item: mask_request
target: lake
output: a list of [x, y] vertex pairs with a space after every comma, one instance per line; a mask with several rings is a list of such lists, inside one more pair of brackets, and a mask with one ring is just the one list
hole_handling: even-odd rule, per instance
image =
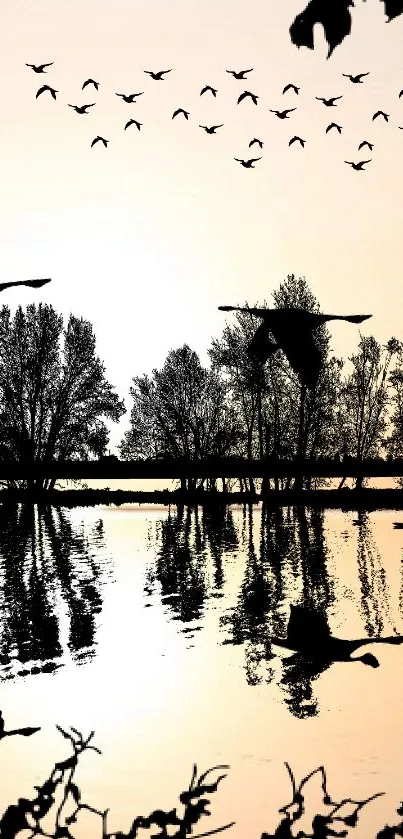
[[[278, 809], [292, 801], [293, 792], [286, 761], [298, 782], [319, 764], [326, 767], [328, 790], [335, 802], [348, 797], [358, 802], [382, 791], [386, 794], [362, 807], [353, 839], [372, 839], [381, 827], [401, 821], [395, 812], [403, 797], [402, 746], [403, 646], [375, 644], [353, 653], [372, 652], [380, 662], [378, 669], [353, 660], [318, 666], [272, 643], [271, 638], [286, 635], [291, 604], [311, 606], [325, 616], [334, 635], [347, 639], [403, 634], [403, 530], [394, 529], [393, 522], [403, 520], [403, 512], [345, 513], [335, 510], [241, 508], [187, 509], [134, 506], [61, 509], [3, 505], [0, 523], [0, 705], [7, 730], [28, 726], [42, 727], [35, 735], [6, 737], [0, 744], [1, 812], [21, 796], [32, 798], [56, 763], [68, 759], [72, 749], [56, 726], [88, 736], [94, 730], [93, 743], [103, 754], [87, 750], [80, 759], [74, 779], [86, 803], [99, 810], [108, 809], [108, 832], [128, 831], [134, 818], [157, 809], [183, 811], [178, 795], [189, 788], [194, 762], [199, 774], [216, 765], [230, 765], [207, 776], [206, 783], [228, 774], [209, 795], [211, 816], [205, 816], [193, 827], [195, 837], [233, 821], [237, 823], [222, 834], [233, 839], [260, 839], [262, 831], [273, 832], [280, 819]], [[306, 814], [294, 826], [309, 833], [316, 802], [324, 813], [319, 773], [304, 787]], [[101, 837], [100, 818], [83, 811], [71, 828], [74, 837]], [[142, 828], [138, 836], [154, 835]]]

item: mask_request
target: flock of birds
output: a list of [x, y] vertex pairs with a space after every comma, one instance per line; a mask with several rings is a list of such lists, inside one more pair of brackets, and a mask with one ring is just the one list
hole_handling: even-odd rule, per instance
[[[132, 93], [126, 93], [116, 92], [116, 96], [120, 97], [124, 103], [131, 105], [135, 104], [144, 91]], [[247, 169], [255, 168], [256, 163], [261, 160], [263, 156], [235, 158], [233, 159]], [[244, 90], [238, 95], [237, 102], [238, 106], [245, 100], [249, 99], [254, 105], [258, 104], [259, 95], [248, 90]], [[88, 115], [89, 109], [96, 106], [96, 101], [84, 104], [68, 104], [78, 115]], [[290, 118], [290, 114], [297, 110], [297, 106], [281, 109], [269, 109], [277, 118], [282, 120]], [[246, 81], [253, 68], [242, 70], [226, 70], [236, 81]], [[327, 97], [314, 97], [327, 108], [336, 107], [343, 94], [337, 96]], [[59, 91], [47, 83], [37, 89], [36, 98], [47, 92], [55, 101]], [[172, 72], [172, 69], [155, 71], [147, 70], [142, 71], [156, 81], [164, 81], [167, 74]], [[38, 64], [25, 64], [36, 74], [43, 74], [47, 72], [47, 68], [52, 66], [54, 62]], [[353, 84], [362, 84], [369, 71], [355, 75], [345, 73], [341, 74]], [[372, 158], [355, 161], [351, 160], [343, 161], [357, 171], [363, 171], [365, 165], [371, 162]], [[82, 84], [82, 91], [90, 88], [95, 91], [99, 90], [100, 82], [88, 77]], [[208, 125], [198, 124], [209, 135], [215, 134], [220, 129], [224, 127], [224, 123]], [[191, 113], [181, 106], [173, 111], [172, 120], [180, 116], [188, 122]], [[217, 97], [218, 89], [206, 83], [201, 89], [200, 96], [208, 94], [214, 98]], [[293, 83], [287, 83], [283, 89], [282, 95], [292, 92], [297, 97], [301, 88]], [[140, 131], [144, 123], [131, 117], [124, 125], [124, 131], [134, 126]], [[341, 134], [344, 127], [337, 122], [331, 121], [324, 130], [326, 134], [333, 130]], [[305, 148], [306, 139], [298, 135], [293, 135], [288, 142], [289, 147], [296, 143]], [[103, 136], [98, 135], [92, 138], [91, 147], [101, 143], [107, 149], [109, 140]], [[372, 117], [372, 122], [381, 117], [385, 122], [389, 121], [389, 114], [382, 110], [377, 110]], [[358, 144], [358, 151], [366, 147], [372, 152], [374, 144], [365, 138]], [[249, 143], [248, 147], [258, 146], [262, 150], [264, 142], [255, 136]], [[398, 93], [398, 98], [403, 97], [403, 89]], [[403, 126], [398, 125], [399, 129], [403, 130]]]

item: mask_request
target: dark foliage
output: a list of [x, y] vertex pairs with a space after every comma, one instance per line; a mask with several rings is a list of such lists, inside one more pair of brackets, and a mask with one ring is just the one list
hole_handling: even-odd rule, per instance
[[[329, 58], [333, 52], [351, 32], [351, 26], [352, 22], [350, 8], [355, 6], [353, 0], [310, 0], [304, 10], [296, 16], [289, 30], [292, 43], [298, 47], [304, 46], [310, 49], [314, 49], [314, 26], [319, 23], [323, 26], [325, 37], [329, 47], [327, 58]], [[395, 18], [403, 13], [403, 0], [380, 0], [384, 3], [385, 11], [388, 22]]]

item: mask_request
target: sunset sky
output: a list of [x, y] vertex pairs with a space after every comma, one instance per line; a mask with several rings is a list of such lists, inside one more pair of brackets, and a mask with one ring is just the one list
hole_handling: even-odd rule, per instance
[[[325, 312], [374, 314], [359, 329], [384, 343], [392, 334], [401, 339], [401, 246], [403, 115], [402, 17], [387, 25], [382, 2], [355, 0], [352, 33], [326, 62], [327, 46], [320, 30], [315, 31], [315, 51], [293, 47], [287, 29], [304, 1], [248, 0], [169, 0], [72, 0], [56, 3], [52, 0], [3, 0], [0, 11], [1, 171], [0, 277], [2, 281], [52, 276], [52, 283], [39, 292], [24, 288], [5, 292], [0, 299], [12, 308], [42, 299], [67, 316], [71, 312], [92, 321], [107, 374], [130, 410], [129, 388], [132, 377], [162, 366], [168, 351], [187, 342], [205, 361], [212, 337], [219, 337], [227, 316], [216, 309], [221, 304], [262, 303], [288, 274], [304, 275]], [[355, 350], [360, 333], [346, 323], [331, 324], [333, 350], [346, 356]], [[268, 108], [298, 107], [287, 120], [279, 120]], [[254, 68], [246, 81], [237, 81], [224, 70]], [[44, 75], [35, 74], [25, 63], [55, 62]], [[172, 72], [157, 83], [142, 71], [171, 68]], [[35, 99], [38, 88], [46, 82], [58, 90], [56, 102], [46, 93]], [[370, 72], [362, 84], [354, 85], [341, 73]], [[371, 159], [365, 171], [357, 172], [342, 161]], [[259, 95], [257, 107], [248, 99], [237, 105], [238, 95], [245, 89]], [[77, 114], [68, 104], [96, 103], [87, 116]], [[234, 158], [261, 157], [253, 170], [244, 169]], [[112, 435], [111, 444], [119, 441], [128, 423], [128, 413]], [[143, 92], [131, 106], [114, 93]], [[333, 109], [314, 98], [343, 95]], [[98, 133], [110, 141], [107, 148], [89, 145]], [[301, 87], [299, 95], [281, 92], [289, 81]], [[344, 126], [342, 134], [324, 131], [332, 120]], [[199, 125], [225, 124], [210, 137]], [[131, 116], [143, 123], [141, 130], [123, 127]], [[305, 148], [287, 143], [295, 133], [306, 140]], [[356, 150], [364, 138], [375, 144], [372, 152]], [[189, 120], [171, 115], [178, 106], [190, 111]], [[99, 91], [81, 86], [90, 77], [100, 82]], [[218, 89], [217, 97], [199, 92], [206, 83]], [[247, 145], [254, 136], [264, 141], [263, 151]], [[380, 108], [390, 115], [389, 122], [371, 117]]]

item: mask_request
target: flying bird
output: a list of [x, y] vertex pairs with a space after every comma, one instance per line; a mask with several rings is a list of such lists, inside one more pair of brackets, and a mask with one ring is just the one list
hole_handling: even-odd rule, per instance
[[224, 123], [219, 125], [207, 126], [203, 125], [199, 125], [199, 127], [203, 128], [207, 133], [212, 134], [216, 133], [216, 131], [219, 127], [223, 127]]
[[260, 148], [263, 148], [263, 141], [257, 138], [253, 138], [249, 143], [249, 147], [250, 147], [256, 143], [257, 144], [258, 144]]
[[82, 86], [82, 90], [84, 90], [88, 85], [92, 84], [95, 88], [97, 91], [99, 88], [99, 83], [96, 81], [90, 78], [90, 79], [85, 80]]
[[200, 93], [200, 96], [204, 94], [205, 92], [209, 91], [214, 95], [212, 96], [216, 97], [217, 91], [217, 89], [215, 89], [209, 85], [207, 85], [203, 87]]
[[35, 73], [42, 73], [47, 72], [45, 68], [53, 65], [54, 62], [49, 62], [51, 63], [46, 63], [38, 65], [31, 64], [27, 64], [25, 65], [31, 68], [32, 68]]
[[99, 135], [97, 135], [93, 140], [91, 143], [91, 147], [92, 147], [98, 142], [102, 142], [105, 148], [107, 148], [107, 145], [109, 141]]
[[304, 606], [297, 606], [291, 605], [291, 609], [286, 638], [272, 637], [271, 643], [299, 652], [307, 658], [330, 664], [336, 661], [352, 662], [359, 661], [374, 668], [379, 667], [379, 660], [371, 653], [366, 653], [361, 656], [352, 658], [352, 654], [360, 647], [376, 643], [403, 644], [403, 636], [372, 637], [354, 640], [341, 639], [331, 635], [329, 626], [325, 615], [318, 611]]
[[373, 121], [379, 116], [384, 116], [382, 117], [386, 120], [384, 121], [388, 121], [389, 115], [384, 112], [385, 111], [379, 110], [373, 115], [372, 120]]
[[92, 104], [88, 104], [80, 106], [79, 106], [68, 104], [68, 106], [73, 108], [77, 113], [82, 114], [86, 114], [89, 112], [85, 109], [87, 109], [94, 106], [97, 103], [90, 103]]
[[15, 286], [26, 286], [30, 287], [37, 288], [41, 287], [51, 281], [51, 278], [37, 279], [30, 280], [0, 283], [0, 292], [10, 287]]
[[58, 91], [48, 85], [43, 85], [42, 87], [38, 89], [37, 93], [35, 98], [38, 98], [42, 93], [46, 91], [50, 92], [52, 97], [56, 100], [56, 95]]
[[133, 124], [136, 125], [137, 128], [140, 132], [140, 129], [142, 125], [143, 124], [134, 119], [130, 119], [125, 125], [124, 130], [125, 130]]
[[182, 108], [179, 108], [175, 110], [172, 116], [172, 119], [176, 117], [178, 115], [182, 113], [186, 119], [187, 120], [188, 120], [189, 114], [191, 112], [188, 112]]
[[297, 109], [295, 108], [290, 108], [292, 109], [287, 109], [282, 111], [270, 109], [269, 108], [270, 112], [275, 113], [278, 118], [282, 119], [289, 118], [288, 114]]
[[303, 139], [298, 136], [295, 136], [291, 138], [288, 144], [290, 147], [294, 142], [298, 141], [302, 147], [304, 147], [306, 140]]
[[325, 133], [328, 133], [332, 128], [336, 128], [339, 133], [340, 134], [341, 134], [342, 128], [340, 125], [333, 122], [327, 126]]
[[363, 83], [362, 78], [370, 74], [367, 72], [365, 73], [361, 73], [356, 75], [346, 74], [342, 74], [343, 76], [349, 78], [351, 82], [355, 84], [359, 83]]
[[328, 99], [321, 97], [315, 97], [317, 100], [323, 102], [325, 106], [329, 107], [336, 106], [335, 103], [338, 100], [342, 98], [342, 95], [336, 97], [332, 97]]
[[261, 159], [261, 157], [254, 159], [249, 159], [247, 160], [234, 158], [235, 161], [240, 162], [241, 165], [246, 168], [254, 168], [254, 163]]
[[253, 68], [249, 68], [251, 69], [238, 71], [230, 70], [226, 70], [227, 73], [232, 74], [235, 79], [239, 80], [243, 80], [247, 79], [245, 74], [252, 72]]
[[259, 98], [258, 95], [254, 94], [249, 91], [245, 90], [238, 98], [237, 102], [238, 104], [244, 99], [248, 97], [251, 98], [255, 105], [257, 105], [257, 99]]
[[284, 95], [288, 90], [292, 90], [291, 89], [298, 95], [300, 88], [295, 85], [291, 83], [288, 83], [284, 88], [282, 92]]
[[145, 73], [150, 75], [154, 80], [164, 80], [163, 75], [172, 71], [171, 69], [168, 70], [164, 70], [155, 72], [151, 71], [144, 71]]
[[[372, 315], [352, 315], [348, 316], [332, 315], [311, 312], [301, 308], [287, 307], [275, 309], [242, 307], [236, 306], [218, 306], [221, 311], [239, 311], [248, 313], [262, 320], [249, 345], [247, 352], [263, 364], [276, 352], [280, 349], [284, 352], [293, 371], [298, 375], [303, 386], [312, 389], [316, 386], [323, 364], [322, 354], [314, 339], [313, 331], [330, 320], [342, 320], [354, 323], [360, 323]], [[274, 337], [275, 342], [270, 338], [269, 332]]]
[[346, 163], [352, 166], [355, 170], [360, 171], [364, 171], [363, 166], [368, 163], [371, 162], [372, 159], [369, 160], [361, 161], [357, 163], [349, 161], [343, 161]]
[[125, 94], [120, 93], [116, 93], [115, 95], [121, 97], [126, 103], [130, 103], [131, 104], [135, 102], [137, 96], [143, 95], [144, 91], [139, 93]]
[[359, 144], [358, 149], [359, 150], [365, 146], [369, 146], [368, 147], [372, 152], [374, 144], [366, 140], [364, 140]]

